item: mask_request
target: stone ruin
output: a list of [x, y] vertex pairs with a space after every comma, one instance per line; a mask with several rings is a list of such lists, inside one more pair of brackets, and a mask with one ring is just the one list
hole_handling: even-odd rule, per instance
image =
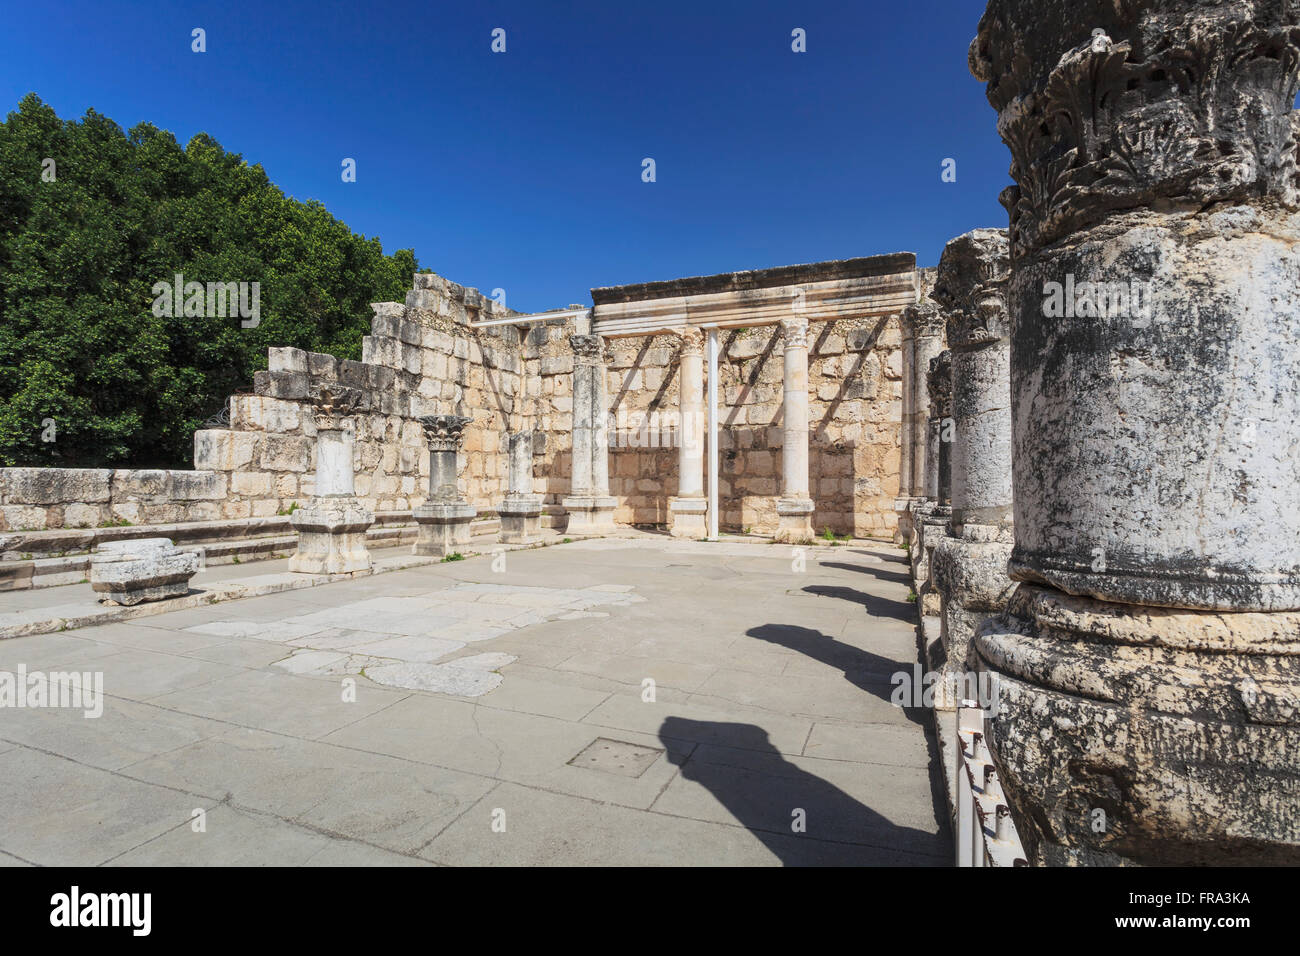
[[[936, 486], [952, 486], [952, 518], [920, 585], [940, 592], [938, 629], [950, 664], [991, 675], [999, 700], [984, 729], [1030, 861], [1048, 864], [1295, 864], [1300, 858], [1300, 515], [1294, 501], [1300, 433], [1300, 260], [1294, 100], [1300, 83], [1300, 8], [1278, 1], [991, 0], [970, 51], [971, 71], [985, 84], [1012, 159], [1007, 250], [993, 237], [956, 239], [945, 252], [935, 297], [949, 313], [956, 448]], [[931, 487], [928, 506], [913, 505], [914, 535], [928, 544], [945, 495]], [[990, 403], [983, 391], [1009, 367], [1009, 382]], [[1062, 289], [1075, 298], [1060, 310]]]
[[587, 535], [652, 524], [684, 538], [706, 535], [705, 331], [717, 336], [719, 526], [800, 544], [821, 528], [907, 544], [926, 664], [941, 675], [936, 716], [941, 728], [975, 685], [995, 688], [982, 730], [1030, 863], [1079, 864], [1300, 863], [1300, 512], [1294, 501], [1300, 444], [1300, 187], [1294, 102], [1300, 83], [1300, 8], [1280, 0], [990, 0], [969, 53], [1012, 158], [1008, 229], [978, 229], [951, 240], [934, 270], [901, 255], [593, 290], [593, 306], [523, 317], [435, 275], [419, 274], [405, 304], [378, 304], [361, 363], [277, 348], [251, 394], [232, 397], [230, 426], [196, 434], [195, 471], [5, 469], [0, 476], [0, 587], [41, 586], [80, 569], [75, 554], [54, 572], [31, 553], [99, 546], [95, 587], [116, 600], [129, 592], [110, 576], [143, 552], [173, 560], [172, 542], [140, 537], [166, 527], [190, 539], [249, 540], [293, 526], [297, 567], [334, 574], [365, 571], [368, 543], [409, 543], [417, 553], [442, 557], [495, 529], [504, 543], [531, 544], [547, 526]]

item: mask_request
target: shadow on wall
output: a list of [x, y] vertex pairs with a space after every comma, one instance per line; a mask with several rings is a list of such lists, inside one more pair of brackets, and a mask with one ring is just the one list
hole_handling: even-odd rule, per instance
[[[658, 731], [670, 761], [678, 765], [683, 778], [701, 785], [742, 825], [786, 865], [945, 865], [948, 851], [945, 835], [899, 826], [846, 792], [789, 761], [773, 746], [765, 729], [749, 724], [699, 721], [678, 717], [667, 717]], [[704, 741], [686, 755], [678, 741]]]

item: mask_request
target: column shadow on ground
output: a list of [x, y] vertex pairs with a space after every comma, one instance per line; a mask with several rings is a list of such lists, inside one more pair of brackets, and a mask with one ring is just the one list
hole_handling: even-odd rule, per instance
[[[893, 675], [903, 671], [911, 679], [913, 672], [913, 662], [896, 660], [842, 642], [815, 629], [795, 625], [765, 624], [746, 630], [747, 636], [787, 648], [842, 672], [843, 676], [854, 686], [887, 702], [891, 702], [896, 685], [891, 679]], [[924, 726], [928, 724], [923, 708], [901, 707], [899, 709], [909, 721]]]
[[913, 604], [876, 595], [845, 586], [811, 585], [801, 589], [806, 593], [823, 597], [831, 597], [859, 604], [872, 616], [893, 618], [913, 626], [916, 620], [916, 608]]
[[818, 567], [851, 571], [860, 573], [869, 574], [881, 580], [895, 583], [912, 585], [912, 578], [910, 573], [905, 571], [895, 571], [872, 565], [859, 565], [841, 562], [820, 561]]
[[[947, 832], [940, 826], [938, 834], [896, 824], [831, 783], [786, 760], [761, 727], [749, 724], [712, 722], [668, 716], [658, 732], [667, 747], [668, 759], [679, 767], [682, 777], [706, 788], [733, 817], [786, 865], [946, 865], [949, 851]], [[744, 754], [728, 763], [726, 751], [715, 747], [714, 759], [701, 759], [699, 747], [685, 754], [676, 743], [681, 740], [713, 740], [721, 736]], [[800, 810], [804, 832], [793, 829]]]

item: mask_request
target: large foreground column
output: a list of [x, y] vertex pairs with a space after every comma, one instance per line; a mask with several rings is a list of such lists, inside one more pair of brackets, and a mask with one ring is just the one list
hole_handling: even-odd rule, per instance
[[775, 541], [789, 543], [807, 543], [813, 539], [812, 516], [815, 506], [810, 496], [809, 481], [808, 333], [807, 319], [802, 316], [793, 316], [781, 321], [783, 341], [783, 395], [782, 494], [777, 503], [778, 525]]
[[680, 419], [678, 431], [679, 443], [678, 496], [669, 500], [669, 510], [672, 517], [670, 532], [675, 537], [703, 538], [707, 536], [705, 487], [704, 482], [704, 379], [703, 362], [704, 334], [697, 328], [684, 328], [676, 332], [681, 344], [679, 358], [679, 397]]
[[540, 517], [542, 509], [541, 497], [533, 493], [533, 462], [534, 432], [530, 430], [507, 435], [508, 462], [507, 493], [498, 509], [500, 520], [500, 542], [507, 544], [529, 544], [540, 540]]
[[572, 335], [569, 340], [574, 353], [571, 494], [561, 501], [568, 514], [567, 533], [593, 535], [607, 534], [615, 530], [613, 514], [617, 502], [609, 494], [608, 461], [608, 412], [606, 396], [604, 342], [599, 335]]
[[359, 408], [362, 398], [358, 389], [340, 388], [323, 389], [315, 396], [313, 414], [317, 431], [315, 484], [314, 495], [306, 506], [294, 510], [290, 520], [298, 535], [296, 552], [289, 560], [289, 570], [293, 572], [339, 574], [368, 570], [371, 565], [366, 543], [366, 530], [373, 524], [374, 514], [356, 499], [354, 489], [354, 432], [348, 427], [350, 418]]
[[932, 576], [941, 604], [941, 651], [929, 665], [943, 674], [935, 705], [946, 710], [956, 708], [964, 697], [978, 698], [969, 679], [968, 656], [974, 631], [989, 616], [1004, 609], [1014, 586], [1006, 571], [1012, 550], [1012, 429], [1010, 407], [1010, 369], [1009, 318], [1005, 301], [1005, 285], [1010, 271], [1006, 230], [983, 229], [968, 233], [948, 243], [941, 258], [933, 297], [945, 308], [952, 367], [952, 440], [950, 444], [951, 518], [946, 535], [939, 540], [932, 555]]
[[429, 494], [425, 502], [414, 510], [413, 515], [418, 525], [418, 536], [412, 552], [419, 555], [445, 557], [470, 543], [470, 523], [478, 511], [460, 496], [458, 476], [459, 468], [458, 458], [465, 426], [473, 419], [457, 415], [434, 415], [420, 418], [430, 452]]
[[1008, 614], [985, 625], [975, 639], [980, 664], [997, 675], [1000, 692], [989, 734], [1031, 856], [1039, 862], [1300, 863], [1300, 516], [1296, 449], [1300, 446], [1300, 259], [1293, 108], [1300, 67], [1300, 5], [1272, 0], [1143, 0], [992, 0], [971, 51], [972, 70], [987, 84], [1017, 184], [1003, 195], [1011, 216], [1012, 391], [1015, 505], [1013, 576], [1023, 580]]

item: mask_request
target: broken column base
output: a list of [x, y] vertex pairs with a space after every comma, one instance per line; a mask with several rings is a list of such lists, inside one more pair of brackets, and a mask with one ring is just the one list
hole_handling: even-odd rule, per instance
[[1300, 856], [1300, 612], [1269, 613], [1193, 611], [1111, 603], [1021, 583], [1004, 613], [985, 622], [974, 638], [977, 666], [993, 674], [997, 703], [988, 736], [1029, 860], [1039, 865], [1297, 865]]
[[601, 535], [613, 533], [616, 529], [613, 516], [617, 501], [613, 497], [603, 496], [571, 496], [563, 499], [562, 504], [568, 515], [566, 534], [589, 535]]
[[933, 578], [933, 555], [937, 545], [948, 537], [948, 528], [951, 517], [951, 509], [947, 506], [937, 506], [921, 520], [918, 537], [919, 555], [917, 562], [915, 581], [919, 604], [923, 615], [936, 616], [941, 615], [941, 599]]
[[507, 495], [499, 507], [500, 530], [499, 541], [504, 544], [531, 544], [540, 540], [540, 518], [542, 507], [540, 497], [521, 495], [512, 497]]
[[671, 518], [669, 532], [674, 537], [691, 538], [698, 539], [707, 537], [708, 532], [706, 516], [707, 512], [707, 498], [691, 498], [675, 497], [669, 499], [669, 511]]
[[894, 509], [897, 516], [896, 527], [893, 537], [894, 544], [900, 547], [910, 543], [914, 534], [913, 504], [918, 500], [907, 496], [901, 496], [895, 500]]
[[417, 539], [413, 549], [414, 555], [445, 557], [457, 552], [457, 548], [468, 546], [470, 539], [470, 523], [477, 514], [477, 509], [465, 502], [430, 502], [426, 502], [413, 510], [413, 516], [418, 525]]
[[777, 543], [800, 544], [810, 544], [814, 538], [812, 523], [812, 514], [816, 507], [811, 499], [801, 499], [779, 498], [777, 504], [778, 526], [773, 538]]
[[313, 497], [307, 505], [292, 512], [291, 523], [298, 535], [297, 548], [288, 565], [291, 572], [318, 574], [350, 574], [370, 570], [371, 562], [366, 543], [366, 530], [374, 523], [374, 515], [353, 497], [349, 495], [336, 497]]
[[189, 590], [189, 580], [197, 572], [199, 560], [197, 553], [177, 550], [170, 538], [146, 538], [133, 540], [104, 542], [90, 560], [90, 584], [102, 603], [130, 606], [185, 595]]
[[[935, 694], [935, 708], [955, 711], [963, 699], [974, 699], [987, 710], [990, 703], [970, 694], [972, 670], [971, 645], [975, 632], [985, 620], [1004, 610], [1017, 585], [1007, 575], [1007, 564], [1014, 546], [1010, 540], [975, 540], [947, 535], [936, 545], [931, 556], [931, 579], [940, 598], [941, 638], [937, 646], [927, 649], [930, 655], [926, 665], [942, 675]], [[979, 532], [980, 528], [967, 526], [965, 533]]]

